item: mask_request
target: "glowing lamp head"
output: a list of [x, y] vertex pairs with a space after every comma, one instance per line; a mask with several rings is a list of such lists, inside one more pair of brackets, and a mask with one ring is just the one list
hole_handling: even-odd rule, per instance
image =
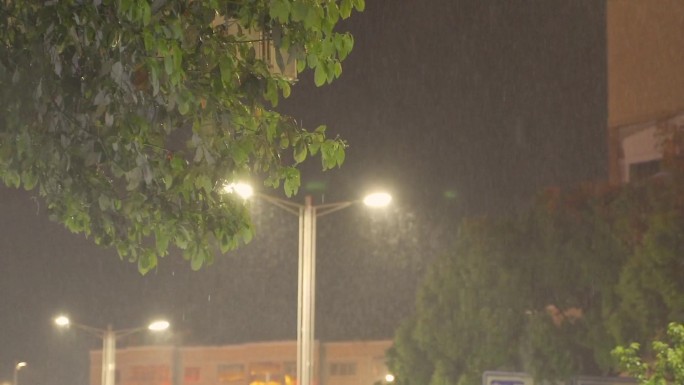
[[18, 370], [22, 368], [27, 366], [27, 363], [25, 362], [18, 362], [16, 365], [16, 369]]
[[148, 327], [149, 330], [154, 331], [163, 331], [168, 329], [170, 325], [169, 321], [163, 320], [159, 320], [152, 322]]
[[390, 374], [386, 374], [385, 377], [385, 381], [388, 383], [393, 383], [395, 379], [394, 375]]
[[364, 197], [363, 202], [366, 206], [373, 207], [384, 207], [390, 204], [392, 200], [392, 196], [390, 194], [382, 192], [373, 193], [368, 195]]
[[56, 325], [61, 327], [65, 327], [69, 326], [70, 322], [69, 318], [63, 315], [62, 315], [55, 318], [54, 321]]
[[248, 199], [253, 196], [254, 192], [252, 186], [246, 183], [240, 182], [228, 184], [223, 188], [225, 192], [238, 195], [244, 199]]

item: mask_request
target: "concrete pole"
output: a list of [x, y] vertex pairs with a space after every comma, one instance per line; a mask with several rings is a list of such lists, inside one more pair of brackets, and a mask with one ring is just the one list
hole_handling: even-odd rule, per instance
[[102, 367], [102, 385], [115, 385], [116, 355], [116, 334], [112, 329], [110, 324], [103, 335]]
[[300, 208], [299, 223], [299, 257], [298, 306], [297, 381], [298, 385], [313, 385], [314, 363], [313, 359], [314, 343], [315, 309], [315, 287], [316, 257], [315, 253], [316, 223], [316, 209], [313, 205], [311, 196], [306, 196], [305, 205]]

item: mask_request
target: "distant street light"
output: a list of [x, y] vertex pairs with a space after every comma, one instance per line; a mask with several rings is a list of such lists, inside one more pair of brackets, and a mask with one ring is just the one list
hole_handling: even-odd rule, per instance
[[18, 385], [18, 377], [19, 371], [23, 368], [27, 366], [27, 363], [22, 361], [23, 362], [18, 362], [15, 366], [13, 374], [13, 385]]
[[392, 374], [386, 374], [385, 377], [385, 382], [388, 383], [393, 383], [395, 379], [395, 376]]
[[155, 332], [163, 331], [169, 328], [170, 324], [165, 320], [158, 320], [153, 322], [146, 326], [135, 328], [117, 330], [113, 330], [110, 324], [106, 330], [71, 322], [69, 318], [62, 314], [54, 319], [55, 324], [60, 327], [68, 327], [72, 326], [86, 332], [103, 340], [102, 361], [102, 376], [101, 385], [115, 385], [116, 351], [116, 339], [145, 330], [146, 329]]
[[369, 194], [361, 201], [347, 201], [327, 204], [313, 205], [312, 196], [306, 196], [303, 204], [296, 203], [283, 199], [261, 194], [256, 194], [251, 186], [245, 183], [234, 183], [225, 186], [225, 192], [238, 194], [244, 199], [248, 199], [255, 195], [271, 204], [299, 217], [299, 253], [298, 296], [297, 343], [297, 383], [301, 385], [313, 385], [313, 366], [315, 304], [316, 218], [348, 207], [360, 202], [370, 207], [378, 208], [389, 205], [392, 199], [391, 195], [384, 192]]

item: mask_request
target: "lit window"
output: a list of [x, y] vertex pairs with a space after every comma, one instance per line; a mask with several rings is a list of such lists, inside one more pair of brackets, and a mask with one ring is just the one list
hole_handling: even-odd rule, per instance
[[249, 364], [250, 382], [252, 384], [267, 384], [276, 383], [280, 384], [283, 377], [282, 372], [282, 366], [280, 362], [257, 362]]
[[238, 383], [242, 384], [246, 379], [246, 375], [244, 365], [240, 364], [222, 364], [218, 366], [218, 371], [217, 375], [219, 383], [226, 384], [231, 384]]

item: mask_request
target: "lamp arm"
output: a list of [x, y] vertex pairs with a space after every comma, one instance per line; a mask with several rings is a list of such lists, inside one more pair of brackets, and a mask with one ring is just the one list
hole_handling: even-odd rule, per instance
[[[300, 209], [304, 207], [305, 205], [293, 202], [283, 199], [264, 194], [256, 194], [259, 198], [292, 214], [298, 216], [300, 215]], [[355, 201], [346, 201], [327, 204], [314, 205], [317, 217], [323, 216], [343, 209], [360, 202], [359, 199]]]
[[146, 330], [148, 327], [143, 326], [145, 327], [139, 327], [126, 329], [116, 330], [113, 331], [115, 338], [119, 338], [136, 333], [142, 331]]
[[346, 201], [342, 202], [318, 205], [315, 206], [316, 210], [316, 216], [319, 217], [341, 210], [346, 208], [360, 201]]
[[74, 327], [95, 336], [99, 338], [103, 338], [106, 333], [106, 330], [93, 327], [77, 323], [71, 322], [69, 322], [68, 326], [70, 327]]
[[294, 215], [299, 216], [299, 211], [303, 206], [303, 205], [291, 202], [287, 200], [278, 198], [271, 196], [263, 194], [257, 194], [258, 197], [273, 205], [282, 209]]

